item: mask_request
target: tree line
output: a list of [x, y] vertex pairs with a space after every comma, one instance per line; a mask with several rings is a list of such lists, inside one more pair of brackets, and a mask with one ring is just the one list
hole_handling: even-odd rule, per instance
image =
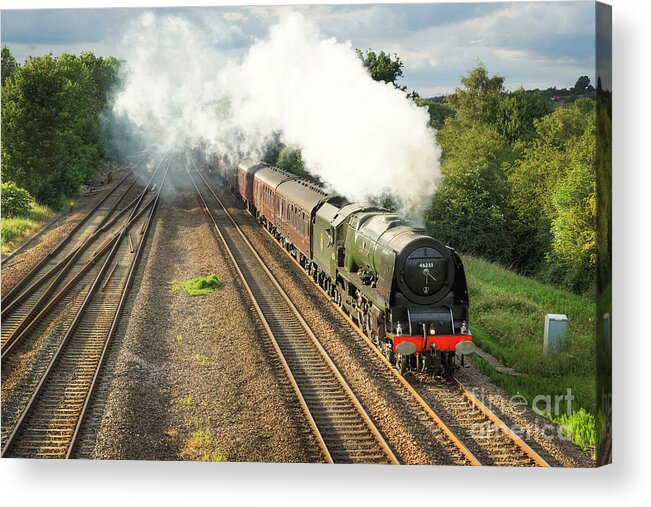
[[[430, 125], [436, 129], [436, 140], [442, 148], [442, 180], [424, 216], [429, 232], [463, 253], [475, 254], [511, 267], [518, 271], [581, 293], [593, 289], [597, 253], [595, 229], [597, 210], [595, 167], [596, 133], [594, 89], [587, 76], [581, 76], [570, 90], [505, 90], [503, 76], [490, 75], [484, 65], [478, 65], [461, 78], [461, 86], [448, 96], [425, 99], [399, 83], [404, 65], [398, 56], [370, 50], [356, 53], [373, 79], [390, 83], [430, 113]], [[91, 181], [108, 163], [108, 140], [100, 122], [111, 92], [118, 82], [119, 62], [113, 58], [102, 58], [86, 52], [76, 55], [30, 57], [20, 66], [5, 45], [2, 50], [2, 179], [26, 190], [41, 203], [57, 206], [63, 196], [76, 193], [80, 185]], [[305, 167], [299, 148], [282, 145], [276, 135], [264, 156], [264, 160], [319, 183]], [[391, 195], [378, 196], [378, 203], [392, 207]], [[600, 124], [610, 121], [609, 115], [600, 115]], [[559, 103], [552, 100], [560, 95], [566, 98]]]
[[107, 165], [107, 133], [102, 131], [101, 116], [107, 105], [111, 91], [118, 81], [119, 62], [115, 59], [98, 57], [89, 51], [78, 55], [62, 54], [57, 57], [50, 55], [29, 58], [21, 65], [15, 59], [7, 46], [2, 47], [2, 160], [1, 165], [3, 181], [10, 182], [27, 191], [41, 203], [57, 207], [63, 196], [76, 194], [81, 184], [88, 183]]

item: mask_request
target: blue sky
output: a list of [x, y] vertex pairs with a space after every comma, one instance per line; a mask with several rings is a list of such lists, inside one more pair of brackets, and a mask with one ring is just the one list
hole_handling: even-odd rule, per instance
[[210, 33], [214, 45], [227, 56], [241, 57], [255, 40], [266, 36], [270, 26], [288, 9], [300, 10], [317, 24], [324, 35], [351, 42], [353, 47], [397, 52], [405, 64], [403, 83], [425, 96], [452, 91], [459, 83], [459, 78], [480, 59], [491, 72], [505, 76], [507, 88], [566, 87], [572, 86], [579, 75], [589, 75], [594, 82], [595, 7], [593, 2], [502, 2], [498, 3], [470, 3], [319, 5], [283, 7], [248, 6], [145, 9], [123, 9], [2, 10], [1, 42], [8, 45], [16, 58], [22, 60], [29, 55], [90, 50], [99, 55], [128, 56], [121, 41], [125, 27], [147, 9], [161, 14], [183, 16]]

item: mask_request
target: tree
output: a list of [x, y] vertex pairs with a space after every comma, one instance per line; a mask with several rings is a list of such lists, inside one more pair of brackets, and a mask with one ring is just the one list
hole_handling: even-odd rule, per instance
[[[394, 53], [393, 58], [387, 53], [381, 51], [377, 54], [371, 49], [367, 50], [365, 55], [361, 50], [356, 49], [356, 53], [371, 76], [373, 80], [392, 84], [395, 88], [406, 92], [407, 88], [406, 86], [398, 84], [398, 79], [403, 77], [403, 70], [404, 65], [398, 55]], [[418, 99], [418, 92], [412, 91], [407, 95], [411, 98]]]
[[509, 160], [511, 152], [509, 144], [495, 126], [495, 107], [503, 86], [503, 78], [499, 76], [489, 77], [485, 67], [481, 63], [462, 78], [463, 88], [456, 89], [454, 95], [448, 97], [448, 104], [453, 110], [454, 114], [446, 118], [442, 129], [437, 132], [437, 139], [443, 150], [442, 172], [443, 178], [426, 216], [427, 226], [432, 234], [463, 252], [479, 254], [487, 258], [509, 262], [513, 245], [511, 225], [513, 213], [509, 206], [510, 189], [503, 166]]
[[538, 92], [528, 92], [521, 88], [513, 92], [501, 96], [497, 101], [495, 116], [495, 123], [499, 132], [508, 142], [513, 143], [518, 140], [529, 140], [535, 133], [534, 120], [540, 118], [552, 112], [553, 108], [551, 102]]
[[420, 107], [426, 107], [430, 116], [430, 120], [429, 125], [436, 130], [442, 129], [446, 118], [454, 116], [455, 112], [446, 102], [430, 98], [425, 99], [423, 98], [416, 98], [416, 104]]
[[489, 77], [488, 72], [484, 64], [480, 63], [467, 74], [460, 79], [464, 88], [456, 88], [455, 93], [448, 97], [448, 103], [455, 111], [457, 119], [461, 122], [475, 122], [494, 123], [497, 102], [503, 90], [504, 77], [496, 75]]
[[356, 54], [362, 61], [364, 66], [369, 72], [373, 80], [392, 84], [399, 89], [405, 91], [407, 87], [398, 85], [397, 80], [403, 76], [403, 63], [399, 57], [394, 52], [394, 59], [387, 53], [381, 50], [378, 55], [372, 49], [367, 50], [365, 55], [361, 50], [356, 49]]
[[19, 66], [9, 49], [6, 45], [2, 45], [1, 66], [1, 82], [3, 86], [6, 80], [14, 73]]
[[577, 95], [584, 94], [593, 91], [594, 89], [590, 83], [590, 78], [587, 76], [582, 76], [578, 78], [576, 83], [573, 89], [573, 93]]
[[584, 97], [567, 106], [558, 109], [535, 123], [537, 138], [526, 148], [522, 159], [517, 162], [509, 178], [512, 189], [511, 203], [515, 211], [524, 247], [520, 250], [519, 261], [539, 264], [542, 269], [549, 269], [567, 287], [577, 291], [588, 290], [595, 263], [595, 177], [594, 173], [595, 133], [594, 100]]
[[101, 57], [97, 57], [91, 52], [87, 51], [81, 53], [77, 58], [88, 70], [94, 86], [92, 91], [94, 98], [94, 105], [95, 111], [98, 115], [105, 109], [110, 95], [114, 89], [118, 82], [118, 77], [119, 69], [121, 64], [116, 58], [110, 57], [105, 58]]
[[566, 270], [565, 279], [568, 286], [576, 291], [584, 291], [594, 288], [597, 257], [596, 244], [596, 182], [593, 163], [595, 144], [594, 124], [580, 139], [578, 150], [590, 156], [576, 158], [553, 193], [552, 200], [556, 213], [552, 221], [552, 241], [551, 258], [562, 265]]
[[270, 137], [266, 144], [262, 158], [263, 161], [273, 166], [277, 166], [279, 158], [281, 152], [285, 146], [280, 139], [280, 132], [274, 132]]
[[32, 200], [31, 197], [27, 191], [17, 186], [12, 182], [3, 182], [1, 186], [1, 200], [2, 216], [8, 217], [23, 216], [29, 212]]
[[29, 58], [24, 65], [3, 87], [2, 113], [2, 163], [3, 175], [27, 190], [39, 200], [47, 200], [47, 193], [59, 193], [60, 174], [64, 169], [63, 164], [67, 157], [64, 133], [66, 126], [66, 112], [69, 108], [65, 102], [65, 81], [62, 75], [58, 72], [55, 59], [51, 55], [37, 58]]
[[277, 163], [278, 167], [298, 176], [310, 181], [318, 186], [323, 186], [323, 183], [318, 176], [313, 176], [306, 168], [302, 156], [301, 150], [298, 148], [289, 146], [285, 146], [280, 152]]
[[491, 259], [509, 263], [513, 244], [511, 227], [512, 212], [508, 206], [510, 191], [502, 165], [509, 155], [508, 145], [491, 126], [480, 124], [462, 127], [448, 119], [440, 137], [445, 155], [441, 185], [433, 197], [432, 205], [426, 214], [426, 220], [429, 232], [464, 253], [472, 253]]
[[56, 205], [62, 195], [75, 193], [81, 184], [90, 180], [101, 167], [106, 144], [100, 130], [100, 115], [105, 105], [110, 87], [118, 79], [111, 60], [97, 58], [88, 53], [79, 57], [63, 53], [58, 59], [50, 55], [28, 59], [23, 66], [17, 68], [3, 86], [2, 115], [2, 168], [4, 176], [27, 190], [40, 202]]

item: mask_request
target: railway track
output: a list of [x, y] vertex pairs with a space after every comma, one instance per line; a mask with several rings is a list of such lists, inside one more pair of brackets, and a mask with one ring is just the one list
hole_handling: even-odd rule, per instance
[[[465, 456], [469, 464], [476, 465], [549, 467], [548, 462], [468, 389], [455, 379], [446, 381], [425, 376], [412, 377], [410, 373], [405, 377], [398, 372], [377, 347], [358, 327], [350, 317], [338, 305], [332, 305], [339, 315], [343, 317], [351, 330], [383, 362], [393, 378], [403, 386], [409, 397], [417, 403]], [[330, 300], [329, 296], [309, 275], [295, 258], [282, 248], [286, 256], [299, 268], [301, 272], [324, 297]], [[277, 244], [276, 239], [263, 227], [259, 228]]]
[[191, 169], [185, 166], [198, 196], [241, 279], [261, 320], [316, 437], [326, 461], [332, 463], [399, 463], [397, 458], [305, 321], [271, 274], [212, 189], [196, 168]]
[[[91, 208], [62, 240], [14, 286], [2, 297], [1, 304], [4, 313], [4, 309], [23, 294], [26, 288], [46, 274], [62, 259], [68, 256], [89, 233], [89, 228], [84, 226], [105, 218], [109, 215], [135, 183], [135, 178], [133, 173], [130, 169], [125, 176], [98, 202]], [[9, 258], [2, 262], [6, 264]]]
[[[3, 298], [1, 315], [2, 323], [1, 341], [3, 357], [8, 349], [38, 308], [42, 308], [57, 288], [63, 285], [69, 272], [85, 264], [92, 258], [86, 251], [90, 246], [101, 238], [110, 235], [111, 229], [116, 230], [114, 223], [135, 203], [125, 204], [127, 195], [134, 193], [135, 178], [130, 172], [95, 206], [89, 212], [57, 246], [46, 256]], [[122, 202], [122, 210], [117, 210]], [[133, 181], [127, 183], [128, 178]], [[125, 188], [120, 188], [124, 184]]]
[[431, 378], [422, 374], [412, 375], [408, 374], [407, 379], [416, 392], [426, 401], [467, 445], [483, 464], [495, 466], [548, 467], [548, 462], [504, 422], [479, 398], [456, 378], [449, 379]]
[[[24, 279], [33, 281], [12, 297], [9, 303], [3, 304], [2, 315], [1, 347], [3, 360], [29, 333], [31, 329], [44, 319], [56, 307], [58, 302], [67, 295], [82, 282], [87, 273], [93, 269], [110, 246], [111, 242], [132, 218], [126, 214], [136, 206], [143, 191], [129, 186], [126, 191], [117, 197], [108, 212], [95, 216], [95, 222], [88, 225], [87, 229], [95, 228], [91, 231], [85, 229], [80, 236], [71, 240], [67, 249], [61, 249], [60, 255], [42, 264], [41, 269], [33, 270], [32, 276]], [[119, 203], [132, 193], [134, 198], [122, 206], [121, 210], [116, 210]]]
[[[105, 240], [96, 269], [88, 282], [88, 290], [74, 300], [72, 321], [58, 325], [64, 336], [59, 340], [48, 340], [54, 353], [42, 358], [44, 369], [35, 368], [23, 378], [25, 383], [7, 390], [3, 373], [3, 389], [3, 405], [10, 405], [9, 416], [3, 411], [2, 457], [31, 457], [68, 458], [73, 456], [78, 435], [104, 360], [105, 354], [115, 330], [134, 274], [136, 270], [165, 179], [171, 163], [169, 159], [162, 161], [133, 206], [126, 222], [114, 236]], [[155, 177], [159, 179], [155, 194], [147, 203], [145, 199]], [[20, 398], [25, 398], [25, 393], [30, 393], [27, 402], [20, 404]], [[31, 389], [29, 379], [36, 386]], [[165, 164], [165, 169], [159, 170]]]

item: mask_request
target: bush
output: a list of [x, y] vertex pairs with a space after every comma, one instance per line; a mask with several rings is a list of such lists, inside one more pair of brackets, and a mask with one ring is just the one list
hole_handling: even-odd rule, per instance
[[2, 216], [9, 217], [23, 216], [27, 215], [30, 209], [32, 198], [26, 190], [19, 187], [14, 182], [9, 182], [1, 184], [1, 200]]

